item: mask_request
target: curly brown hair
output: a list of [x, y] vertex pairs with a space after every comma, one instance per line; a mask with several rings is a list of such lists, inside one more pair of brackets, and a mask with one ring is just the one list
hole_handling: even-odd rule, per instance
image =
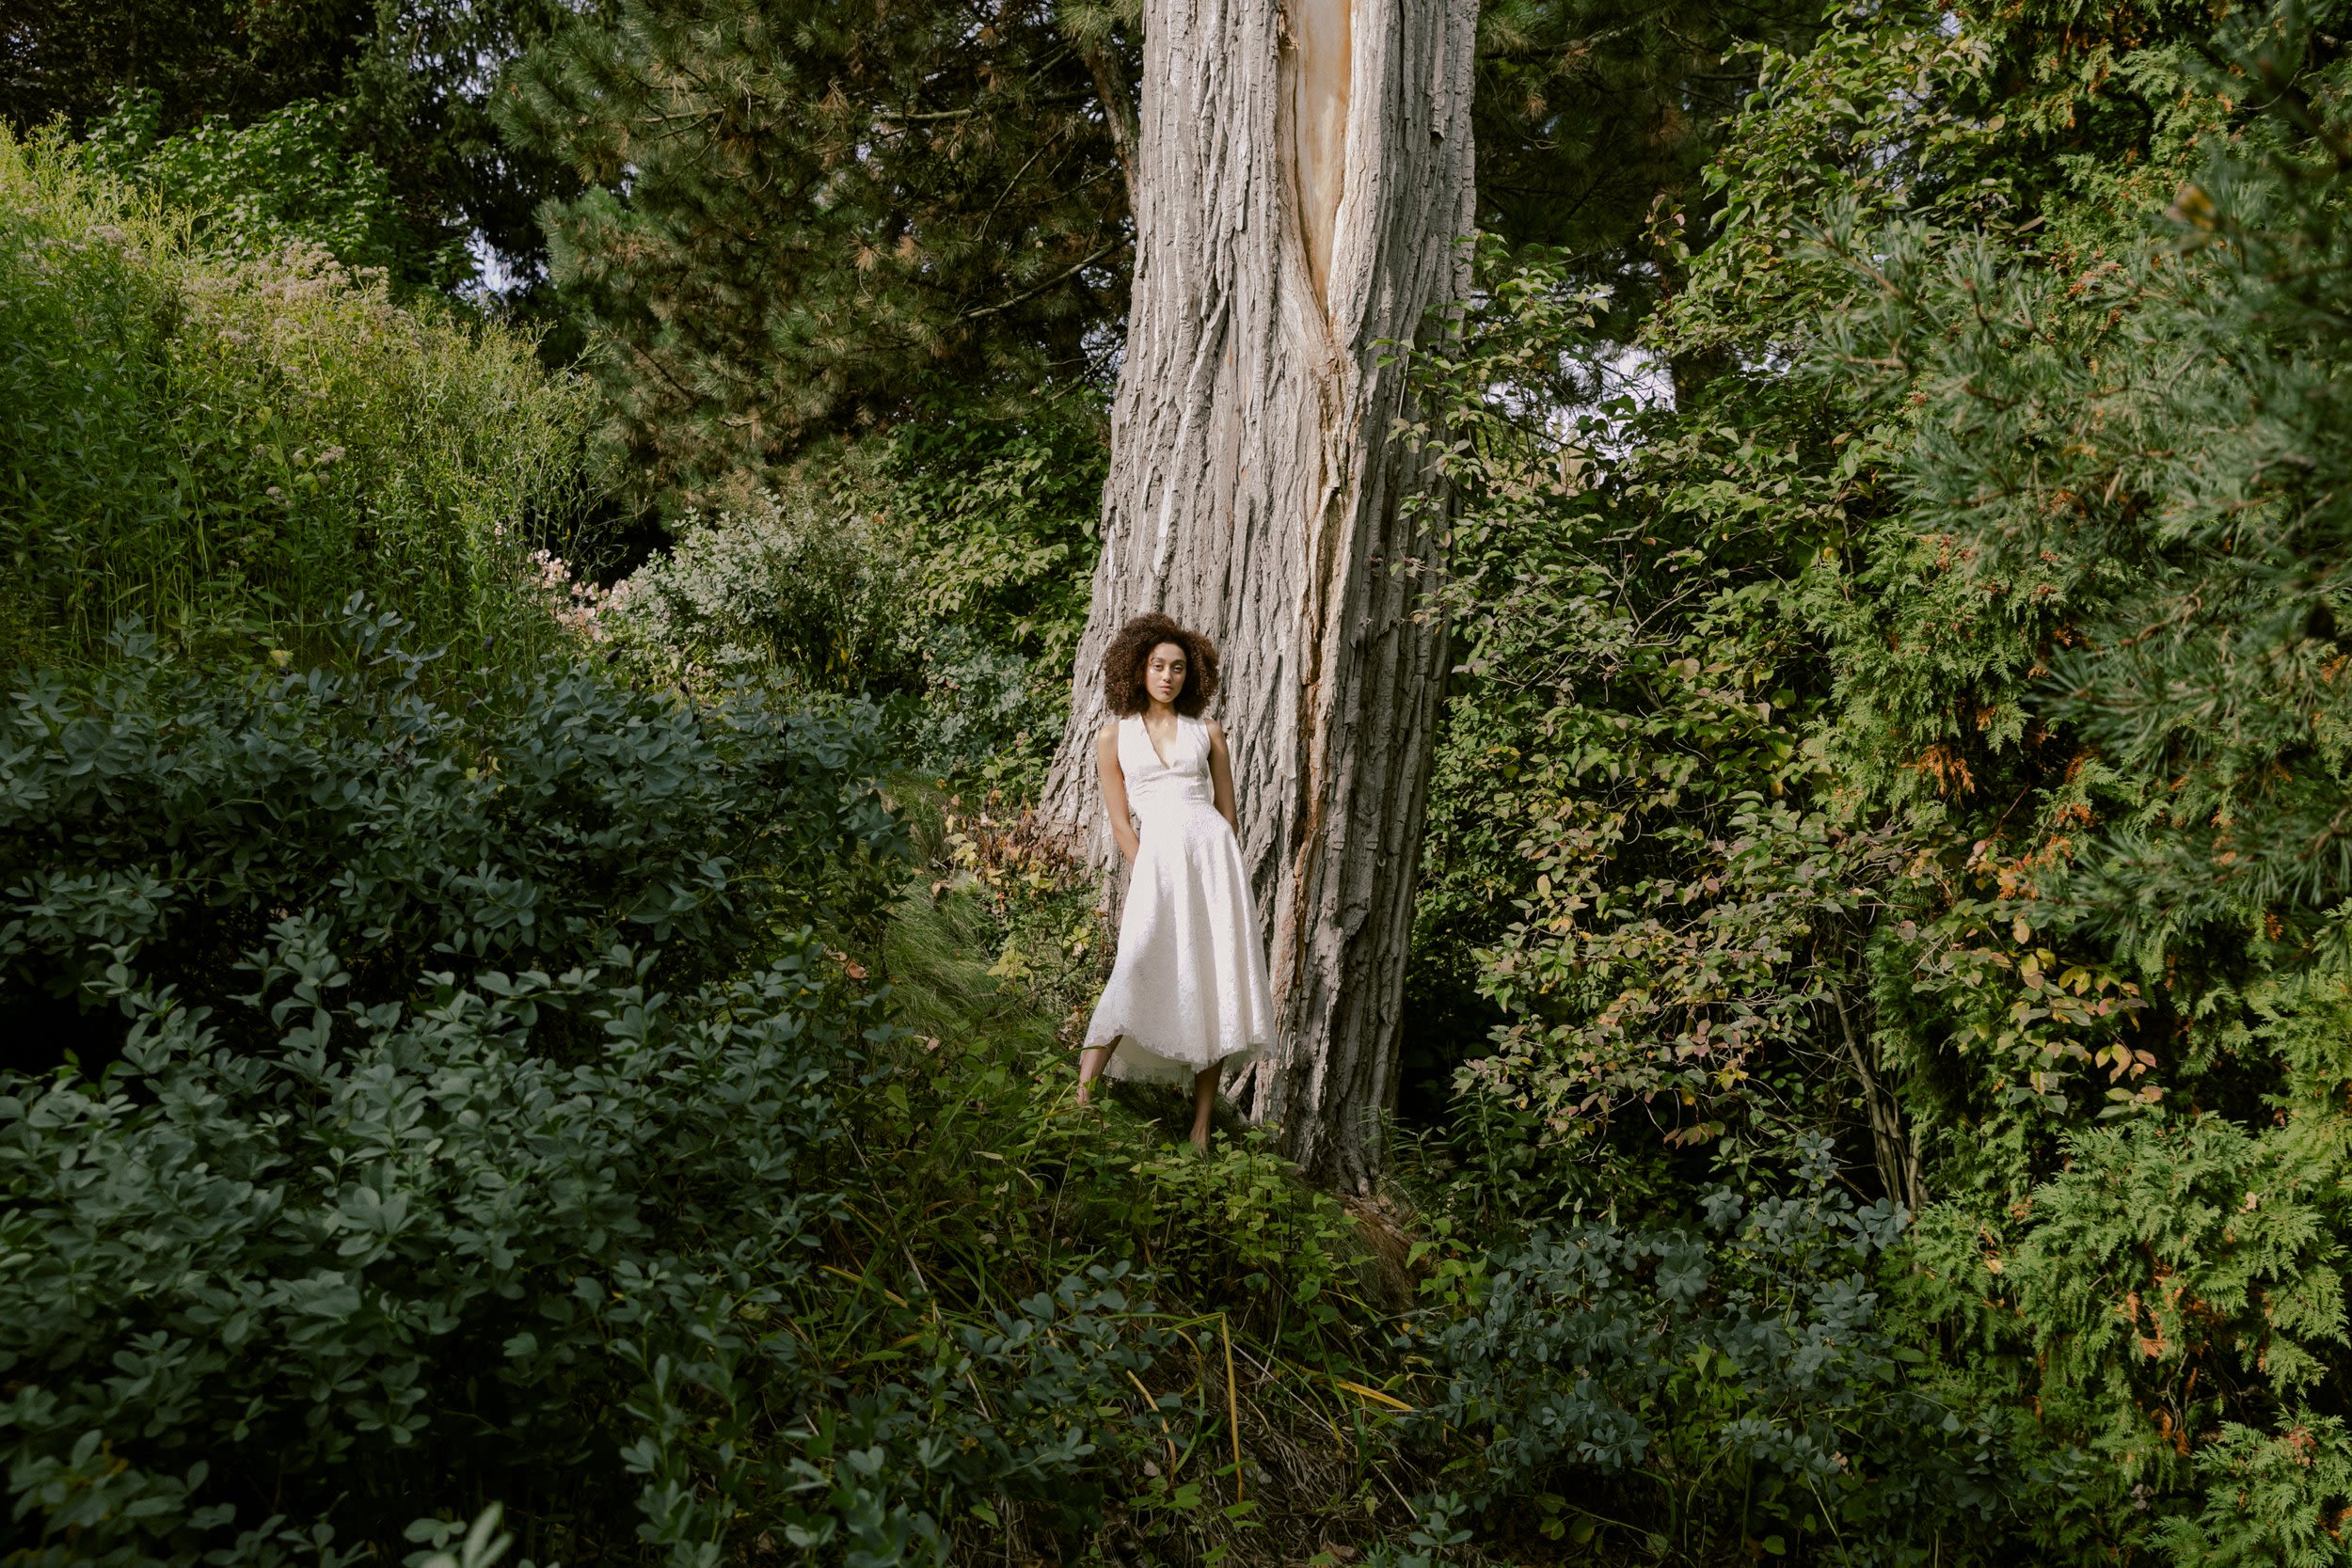
[[1120, 628], [1103, 658], [1104, 693], [1110, 711], [1122, 717], [1144, 712], [1150, 703], [1142, 676], [1151, 652], [1162, 643], [1174, 643], [1184, 650], [1186, 662], [1185, 681], [1172, 705], [1180, 714], [1198, 718], [1216, 692], [1220, 673], [1217, 649], [1206, 637], [1186, 628], [1168, 616], [1155, 612], [1132, 617]]

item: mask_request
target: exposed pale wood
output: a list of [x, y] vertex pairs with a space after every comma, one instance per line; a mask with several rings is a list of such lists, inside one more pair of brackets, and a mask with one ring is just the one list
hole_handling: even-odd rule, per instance
[[1217, 708], [1231, 737], [1243, 829], [1287, 1035], [1278, 1060], [1232, 1086], [1253, 1115], [1278, 1123], [1290, 1153], [1317, 1178], [1360, 1189], [1379, 1163], [1375, 1117], [1393, 1098], [1397, 1016], [1443, 645], [1442, 629], [1414, 616], [1428, 544], [1399, 511], [1428, 481], [1415, 456], [1388, 436], [1406, 403], [1395, 347], [1466, 287], [1471, 183], [1469, 74], [1476, 0], [1295, 0], [1289, 16], [1269, 0], [1146, 0], [1135, 198], [1138, 256], [1104, 507], [1104, 541], [1068, 733], [1048, 786], [1048, 811], [1089, 829], [1091, 851], [1107, 865], [1112, 854], [1091, 771], [1091, 739], [1104, 716], [1095, 673], [1109, 638], [1131, 614], [1160, 609], [1213, 636], [1224, 651], [1227, 687]]
[[1349, 0], [1294, 0], [1288, 14], [1288, 56], [1282, 109], [1286, 116], [1297, 214], [1309, 272], [1318, 301], [1327, 307], [1331, 260], [1337, 230], [1339, 206], [1345, 188], [1348, 111], [1352, 96], [1352, 19]]

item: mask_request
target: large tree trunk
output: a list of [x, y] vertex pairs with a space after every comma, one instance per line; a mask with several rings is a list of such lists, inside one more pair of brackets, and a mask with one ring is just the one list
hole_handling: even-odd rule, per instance
[[1145, 0], [1143, 80], [1135, 155], [1137, 258], [1089, 623], [1079, 655], [1070, 728], [1048, 785], [1048, 812], [1089, 828], [1092, 853], [1107, 865], [1113, 854], [1093, 770], [1101, 655], [1121, 622], [1158, 610], [1213, 637], [1224, 654], [1225, 688], [1216, 708], [1231, 739], [1243, 831], [1286, 1035], [1277, 1056], [1232, 1086], [1253, 1116], [1279, 1125], [1285, 1148], [1316, 1179], [1361, 1190], [1379, 1164], [1377, 1117], [1393, 1100], [1397, 1020], [1444, 641], [1441, 626], [1417, 615], [1428, 515], [1403, 504], [1427, 491], [1424, 464], [1390, 431], [1406, 406], [1398, 348], [1466, 287], [1472, 196], [1470, 72], [1476, 0]]

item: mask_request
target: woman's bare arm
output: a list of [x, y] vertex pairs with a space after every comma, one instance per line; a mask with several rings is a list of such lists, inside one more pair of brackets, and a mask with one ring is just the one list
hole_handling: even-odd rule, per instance
[[1206, 723], [1210, 741], [1210, 762], [1216, 808], [1238, 834], [1236, 800], [1226, 738], [1220, 725], [1214, 720]]
[[1131, 864], [1137, 857], [1139, 843], [1131, 820], [1131, 812], [1118, 753], [1118, 726], [1104, 725], [1098, 734], [1096, 749], [1101, 790], [1115, 839], [1121, 852]]

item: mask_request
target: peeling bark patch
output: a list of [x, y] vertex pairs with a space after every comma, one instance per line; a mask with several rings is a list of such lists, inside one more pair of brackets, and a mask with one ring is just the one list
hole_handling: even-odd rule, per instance
[[1288, 114], [1286, 161], [1291, 172], [1310, 277], [1319, 304], [1328, 310], [1331, 260], [1345, 182], [1346, 136], [1351, 90], [1353, 27], [1350, 0], [1289, 0], [1286, 18], [1288, 37], [1283, 61]]

